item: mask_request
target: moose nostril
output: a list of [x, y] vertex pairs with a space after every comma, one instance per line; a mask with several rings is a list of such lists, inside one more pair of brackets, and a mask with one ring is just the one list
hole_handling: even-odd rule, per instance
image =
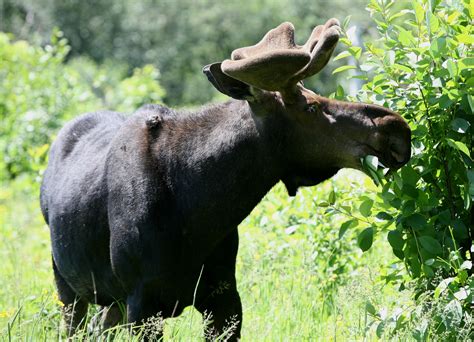
[[394, 143], [390, 144], [390, 153], [393, 158], [399, 163], [401, 164], [405, 164], [410, 158], [410, 148], [400, 143]]
[[391, 150], [391, 154], [397, 162], [401, 163], [405, 162], [405, 156], [403, 154], [392, 149]]

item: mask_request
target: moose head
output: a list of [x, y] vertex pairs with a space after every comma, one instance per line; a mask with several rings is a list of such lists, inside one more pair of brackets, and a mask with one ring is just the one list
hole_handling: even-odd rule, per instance
[[281, 130], [285, 131], [284, 138], [280, 135], [279, 139], [289, 139], [279, 143], [291, 171], [282, 179], [290, 194], [294, 194], [298, 186], [315, 184], [331, 176], [344, 167], [361, 168], [360, 158], [370, 154], [377, 156], [385, 166], [396, 169], [405, 164], [410, 158], [410, 146], [411, 132], [406, 122], [396, 113], [386, 108], [372, 104], [344, 102], [325, 98], [304, 87], [303, 80], [319, 72], [328, 62], [339, 38], [340, 29], [338, 20], [333, 18], [315, 28], [306, 43], [302, 46], [295, 44], [294, 27], [291, 23], [286, 22], [271, 30], [255, 45], [234, 50], [229, 60], [208, 65], [203, 70], [212, 84], [221, 92], [233, 98], [248, 101], [251, 109], [257, 115], [271, 117], [273, 121], [279, 121]]

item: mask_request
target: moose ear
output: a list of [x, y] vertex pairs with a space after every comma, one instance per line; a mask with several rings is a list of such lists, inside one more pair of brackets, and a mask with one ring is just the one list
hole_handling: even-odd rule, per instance
[[254, 97], [251, 93], [250, 86], [245, 83], [235, 79], [223, 73], [221, 69], [221, 63], [214, 63], [208, 65], [203, 68], [203, 72], [207, 77], [208, 79], [218, 91], [235, 99], [243, 100], [247, 100]]

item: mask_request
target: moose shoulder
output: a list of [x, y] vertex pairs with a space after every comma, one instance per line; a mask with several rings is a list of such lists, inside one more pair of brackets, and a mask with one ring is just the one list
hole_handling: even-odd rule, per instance
[[[70, 334], [80, 325], [89, 303], [108, 306], [118, 302], [126, 305], [128, 322], [141, 322], [158, 313], [166, 318], [180, 313], [185, 306], [194, 305], [201, 312], [212, 313], [211, 330], [219, 334], [231, 318], [236, 322], [232, 338], [240, 337], [242, 310], [235, 280], [235, 264], [238, 245], [237, 227], [272, 186], [282, 179], [292, 196], [300, 186], [314, 185], [330, 177], [343, 167], [360, 168], [360, 158], [370, 154], [377, 155], [386, 166], [397, 168], [406, 163], [410, 156], [410, 129], [398, 114], [380, 106], [329, 100], [303, 87], [302, 80], [320, 71], [327, 63], [339, 37], [338, 21], [332, 18], [325, 25], [317, 26], [304, 46], [294, 44], [294, 27], [287, 22], [272, 30], [256, 45], [235, 50], [231, 59], [205, 67], [204, 72], [215, 88], [234, 99], [222, 104], [211, 105], [194, 112], [177, 112], [159, 105], [146, 105], [127, 119], [114, 112], [91, 113], [77, 118], [62, 129], [52, 147], [41, 190], [41, 207], [51, 233], [54, 275]], [[121, 321], [117, 305], [113, 305], [104, 319], [107, 326]]]

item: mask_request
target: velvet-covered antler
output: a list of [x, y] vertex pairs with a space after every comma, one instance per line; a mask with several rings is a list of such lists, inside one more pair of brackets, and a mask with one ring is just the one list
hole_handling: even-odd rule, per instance
[[261, 89], [271, 91], [278, 91], [284, 94], [292, 94], [298, 82], [319, 72], [327, 63], [334, 49], [339, 38], [339, 23], [337, 19], [330, 19], [323, 25], [317, 26], [306, 43], [302, 47], [294, 43], [294, 26], [288, 22], [283, 23], [276, 28], [269, 31], [260, 42], [252, 46], [240, 48], [232, 52], [231, 60], [225, 60], [221, 65], [221, 69], [226, 75]]

